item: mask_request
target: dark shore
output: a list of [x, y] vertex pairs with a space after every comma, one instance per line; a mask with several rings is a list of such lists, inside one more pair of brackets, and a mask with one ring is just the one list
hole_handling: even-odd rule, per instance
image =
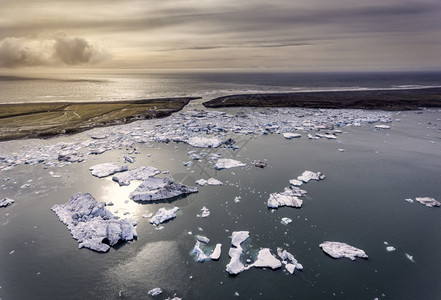
[[43, 137], [80, 132], [95, 127], [99, 127], [127, 123], [135, 120], [165, 117], [171, 115], [172, 113], [180, 110], [192, 100], [201, 99], [197, 97], [181, 97], [177, 98], [149, 99], [144, 100], [109, 102], [53, 103], [0, 104], [0, 141], [23, 138]]
[[381, 110], [395, 111], [404, 110], [416, 110], [422, 107], [441, 107], [441, 88], [425, 88], [423, 89], [385, 90], [349, 91], [334, 91], [312, 92], [280, 93], [256, 94], [244, 94], [221, 97], [202, 103], [205, 107], [209, 108], [245, 106], [252, 107], [291, 107], [314, 108], [347, 109], [358, 109]]

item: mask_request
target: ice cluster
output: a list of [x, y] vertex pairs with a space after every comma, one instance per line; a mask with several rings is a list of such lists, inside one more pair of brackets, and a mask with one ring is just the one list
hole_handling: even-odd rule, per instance
[[60, 205], [54, 205], [51, 209], [56, 213], [60, 220], [66, 225], [72, 234], [73, 238], [77, 240], [79, 244], [79, 248], [85, 247], [100, 252], [105, 252], [120, 241], [126, 241], [133, 240], [137, 235], [135, 228], [135, 222], [130, 219], [120, 219], [105, 208], [105, 203], [98, 202], [88, 193], [76, 193], [67, 203]]
[[12, 204], [13, 202], [14, 204], [14, 200], [13, 200], [9, 198], [2, 198], [4, 199], [0, 199], [0, 207], [6, 207]]
[[137, 144], [153, 142], [184, 142], [197, 147], [225, 147], [234, 148], [234, 141], [227, 137], [233, 134], [240, 135], [254, 135], [304, 132], [314, 139], [319, 138], [331, 138], [342, 131], [335, 129], [345, 126], [358, 126], [369, 123], [391, 123], [391, 116], [390, 112], [376, 111], [333, 109], [274, 108], [265, 108], [257, 109], [243, 108], [240, 113], [230, 114], [223, 112], [206, 110], [202, 111], [182, 111], [166, 118], [149, 120], [141, 120], [127, 124], [103, 128], [95, 128], [82, 135], [78, 135], [72, 142], [42, 143], [38, 140], [26, 142], [18, 153], [6, 154], [8, 152], [3, 150], [0, 159], [0, 171], [22, 164], [37, 164], [41, 163], [48, 167], [59, 166], [86, 161], [89, 155], [96, 155], [112, 149], [129, 148], [134, 148]]

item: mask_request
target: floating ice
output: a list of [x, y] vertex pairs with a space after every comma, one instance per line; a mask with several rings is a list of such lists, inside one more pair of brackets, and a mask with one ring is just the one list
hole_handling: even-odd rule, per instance
[[268, 208], [277, 208], [283, 206], [287, 206], [299, 208], [303, 205], [303, 201], [296, 196], [293, 196], [282, 193], [271, 193], [267, 203]]
[[209, 209], [204, 206], [201, 210], [202, 211], [201, 215], [196, 215], [199, 217], [205, 218], [209, 216], [210, 214], [210, 213]]
[[222, 143], [222, 140], [221, 140], [217, 138], [194, 137], [192, 137], [187, 140], [187, 143], [194, 147], [207, 148], [215, 148], [219, 147]]
[[287, 139], [300, 138], [301, 136], [301, 134], [295, 133], [291, 133], [287, 132], [289, 133], [283, 133], [284, 138]]
[[74, 152], [64, 152], [58, 155], [58, 161], [71, 162], [83, 162], [84, 160], [84, 158], [82, 154]]
[[388, 252], [392, 252], [396, 250], [395, 247], [391, 246], [387, 246], [389, 247], [386, 247], [386, 249]]
[[416, 197], [415, 200], [426, 206], [431, 207], [440, 207], [441, 203], [434, 199], [435, 198], [427, 197]]
[[413, 258], [413, 256], [412, 256], [407, 253], [405, 253], [406, 258], [408, 258], [411, 262], [415, 262]]
[[410, 203], [414, 203], [414, 200], [409, 198], [405, 199], [405, 201], [409, 202]]
[[231, 238], [233, 247], [231, 247], [229, 251], [229, 255], [231, 258], [230, 262], [226, 267], [226, 271], [231, 274], [237, 274], [245, 270], [245, 267], [240, 260], [243, 250], [241, 246], [240, 246], [249, 236], [249, 232], [247, 231], [235, 231], [234, 233], [233, 231]]
[[297, 180], [302, 181], [305, 183], [309, 182], [311, 180], [323, 180], [325, 177], [325, 175], [320, 172], [315, 173], [307, 170], [303, 172], [302, 175], [297, 177]]
[[118, 172], [123, 172], [128, 170], [128, 166], [118, 166], [112, 163], [102, 163], [104, 164], [100, 164], [92, 166], [88, 169], [91, 171], [92, 175], [100, 178], [108, 176]]
[[132, 156], [125, 155], [124, 157], [124, 161], [130, 163], [134, 163], [135, 159], [135, 158], [136, 157]]
[[392, 127], [388, 125], [383, 125], [379, 124], [381, 125], [375, 125], [375, 128], [378, 129], [389, 129]]
[[195, 238], [200, 242], [207, 244], [210, 242], [209, 238], [205, 236], [200, 235], [196, 235]]
[[149, 178], [161, 173], [161, 171], [153, 167], [149, 166], [145, 167], [143, 167], [131, 170], [121, 173], [117, 174], [112, 177], [112, 180], [116, 182], [121, 186], [125, 186], [129, 185], [132, 180], [146, 180]]
[[133, 221], [129, 219], [120, 219], [114, 215], [105, 208], [105, 203], [98, 202], [88, 193], [76, 193], [67, 203], [60, 205], [54, 205], [51, 209], [56, 213], [59, 218], [68, 228], [73, 236], [79, 243], [79, 248], [85, 247], [100, 252], [105, 252], [109, 250], [110, 246], [117, 244], [120, 240], [123, 241], [133, 240], [137, 235]]
[[207, 255], [201, 247], [202, 245], [200, 241], [198, 240], [195, 245], [193, 249], [193, 253], [196, 254], [197, 259], [199, 262], [203, 262], [207, 260], [217, 260], [220, 258], [221, 252], [221, 248], [222, 244], [216, 244], [215, 248], [210, 255]]
[[295, 270], [295, 269], [302, 270], [303, 268], [303, 266], [299, 263], [298, 262], [292, 254], [281, 248], [277, 248], [277, 252], [279, 257], [282, 259], [282, 263], [285, 264], [285, 267], [290, 274], [293, 274]]
[[302, 185], [303, 183], [304, 182], [296, 179], [291, 179], [293, 180], [289, 180], [289, 182], [290, 184], [298, 187]]
[[153, 296], [157, 296], [161, 294], [162, 292], [163, 291], [159, 288], [155, 288], [153, 289], [149, 291], [148, 290], [148, 295]]
[[329, 255], [334, 258], [337, 258], [346, 257], [354, 261], [356, 257], [367, 258], [369, 258], [368, 257], [364, 251], [344, 243], [338, 242], [333, 242], [327, 241], [319, 245], [319, 246], [323, 251]]
[[292, 221], [292, 219], [285, 217], [284, 216], [281, 220], [281, 223], [285, 225], [287, 225], [291, 223]]
[[186, 194], [199, 192], [196, 187], [189, 187], [177, 182], [170, 178], [160, 178], [150, 177], [139, 185], [133, 192], [129, 194], [130, 199], [137, 201], [155, 201], [172, 198], [178, 196]]
[[272, 255], [269, 248], [264, 248], [259, 251], [257, 258], [257, 260], [253, 263], [244, 269], [248, 269], [252, 267], [260, 267], [264, 268], [268, 267], [274, 269], [280, 268], [282, 264], [277, 258]]
[[160, 224], [176, 217], [176, 212], [180, 209], [177, 207], [173, 207], [172, 209], [168, 210], [165, 208], [160, 208], [157, 212], [149, 221], [150, 223], [155, 225], [157, 226]]
[[206, 184], [211, 185], [222, 185], [224, 184], [220, 181], [214, 178], [211, 178], [207, 180], [203, 179], [200, 179], [195, 182], [197, 184], [201, 186], [208, 185]]
[[218, 260], [220, 258], [221, 252], [221, 248], [222, 244], [218, 243], [219, 244], [216, 244], [215, 248], [210, 256], [211, 259], [214, 260]]
[[225, 169], [227, 169], [235, 167], [240, 167], [245, 166], [245, 164], [239, 161], [231, 159], [219, 159], [215, 165], [214, 168], [218, 170]]
[[264, 168], [268, 165], [267, 164], [265, 161], [259, 160], [253, 160], [251, 163], [255, 166], [257, 167]]
[[14, 204], [14, 200], [13, 200], [9, 198], [2, 198], [4, 199], [0, 199], [0, 207], [6, 207], [12, 204], [13, 202]]
[[338, 139], [337, 138], [334, 134], [322, 134], [316, 133], [316, 136], [320, 138], [334, 139]]

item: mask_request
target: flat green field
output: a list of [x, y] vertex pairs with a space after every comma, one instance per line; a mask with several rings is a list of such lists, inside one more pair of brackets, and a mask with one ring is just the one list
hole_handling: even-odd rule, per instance
[[117, 102], [97, 102], [75, 103], [43, 103], [21, 104], [6, 104], [0, 105], [0, 140], [6, 140], [31, 137], [42, 137], [76, 132], [81, 131], [95, 127], [112, 125], [124, 123], [140, 119], [146, 119], [163, 117], [180, 110], [191, 100], [199, 98], [177, 98], [155, 99], [131, 101]]

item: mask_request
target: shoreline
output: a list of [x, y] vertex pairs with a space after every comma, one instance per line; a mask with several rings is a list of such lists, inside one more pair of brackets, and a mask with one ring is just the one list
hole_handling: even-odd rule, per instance
[[381, 90], [339, 91], [294, 92], [292, 93], [278, 93], [244, 94], [232, 95], [216, 98], [202, 104], [208, 108], [233, 107], [243, 106], [254, 107], [290, 107], [313, 108], [344, 109], [357, 109], [380, 110], [392, 111], [409, 110], [417, 110], [422, 107], [441, 107], [441, 88], [423, 88], [419, 89]]
[[39, 138], [50, 137], [62, 134], [71, 134], [87, 130], [96, 127], [101, 127], [129, 123], [136, 120], [158, 118], [166, 117], [175, 112], [179, 111], [192, 100], [200, 99], [200, 97], [178, 97], [174, 98], [146, 99], [141, 100], [106, 102], [67, 102], [12, 104], [0, 104], [0, 141], [27, 138]]

